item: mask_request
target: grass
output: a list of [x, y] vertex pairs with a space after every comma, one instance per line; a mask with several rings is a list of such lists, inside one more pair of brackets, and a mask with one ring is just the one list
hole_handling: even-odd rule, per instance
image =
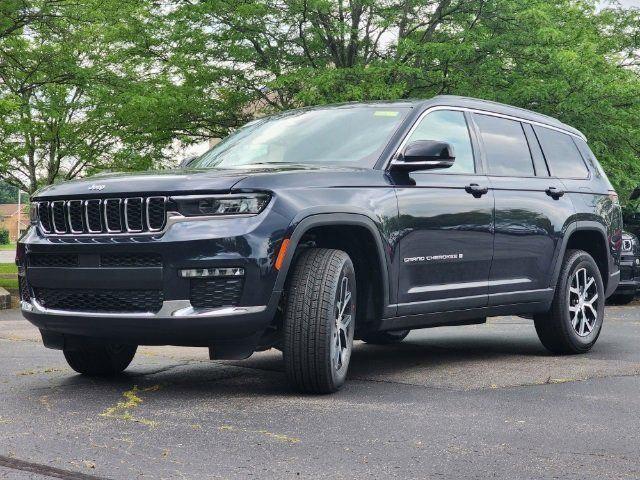
[[6, 289], [7, 290], [17, 290], [19, 289], [17, 276], [14, 278], [0, 278], [0, 287], [2, 287]]
[[8, 290], [18, 290], [17, 266], [13, 263], [0, 263], [0, 286]]
[[13, 274], [17, 275], [18, 270], [17, 269], [17, 265], [14, 263], [0, 263], [0, 274]]
[[11, 243], [9, 244], [4, 244], [0, 245], [0, 250], [10, 250], [15, 251], [16, 249], [16, 245], [15, 243]]

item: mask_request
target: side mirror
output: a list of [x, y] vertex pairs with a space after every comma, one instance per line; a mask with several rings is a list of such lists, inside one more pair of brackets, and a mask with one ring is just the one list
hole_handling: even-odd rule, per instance
[[408, 144], [398, 158], [392, 161], [391, 166], [392, 170], [412, 171], [451, 167], [454, 163], [455, 159], [455, 155], [453, 146], [446, 142], [431, 140], [419, 140]]

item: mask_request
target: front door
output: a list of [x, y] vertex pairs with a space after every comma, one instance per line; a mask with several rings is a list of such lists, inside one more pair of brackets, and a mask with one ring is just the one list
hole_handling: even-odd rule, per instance
[[476, 158], [468, 124], [468, 115], [461, 111], [449, 110], [435, 110], [426, 115], [411, 131], [405, 144], [418, 140], [435, 140], [448, 142], [454, 147], [455, 161], [451, 168], [410, 173], [410, 182], [396, 187], [399, 212], [399, 244], [400, 260], [398, 286], [398, 315], [408, 315], [486, 306], [488, 301], [488, 280], [493, 251], [493, 237], [492, 232], [494, 200], [488, 177], [477, 173]]

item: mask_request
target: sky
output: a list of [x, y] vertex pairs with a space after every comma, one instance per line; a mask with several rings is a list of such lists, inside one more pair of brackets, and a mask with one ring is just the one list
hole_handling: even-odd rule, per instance
[[[640, 8], [640, 0], [618, 0], [620, 4], [624, 7], [636, 7]], [[601, 2], [602, 5], [605, 5], [609, 2]]]

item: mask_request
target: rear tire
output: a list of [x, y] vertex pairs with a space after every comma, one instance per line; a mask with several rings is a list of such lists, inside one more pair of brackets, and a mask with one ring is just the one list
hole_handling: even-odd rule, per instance
[[113, 376], [121, 373], [129, 366], [135, 355], [138, 346], [128, 345], [106, 344], [103, 346], [97, 346], [88, 348], [69, 350], [64, 350], [63, 352], [69, 366], [78, 373], [89, 376]]
[[405, 339], [411, 331], [409, 330], [400, 330], [396, 331], [391, 331], [375, 332], [363, 335], [361, 339], [367, 344], [378, 345], [387, 345], [399, 343]]
[[565, 255], [551, 307], [548, 312], [534, 316], [535, 327], [540, 340], [547, 349], [556, 354], [572, 354], [585, 353], [591, 349], [599, 337], [603, 325], [605, 300], [603, 283], [599, 269], [595, 261], [587, 252], [580, 250], [568, 250]]
[[340, 389], [345, 381], [351, 355], [356, 314], [356, 280], [354, 267], [348, 255], [343, 251], [331, 249], [314, 248], [306, 251], [299, 256], [288, 285], [284, 322], [284, 342], [283, 355], [287, 377], [291, 385], [298, 391], [308, 393], [331, 393]]

